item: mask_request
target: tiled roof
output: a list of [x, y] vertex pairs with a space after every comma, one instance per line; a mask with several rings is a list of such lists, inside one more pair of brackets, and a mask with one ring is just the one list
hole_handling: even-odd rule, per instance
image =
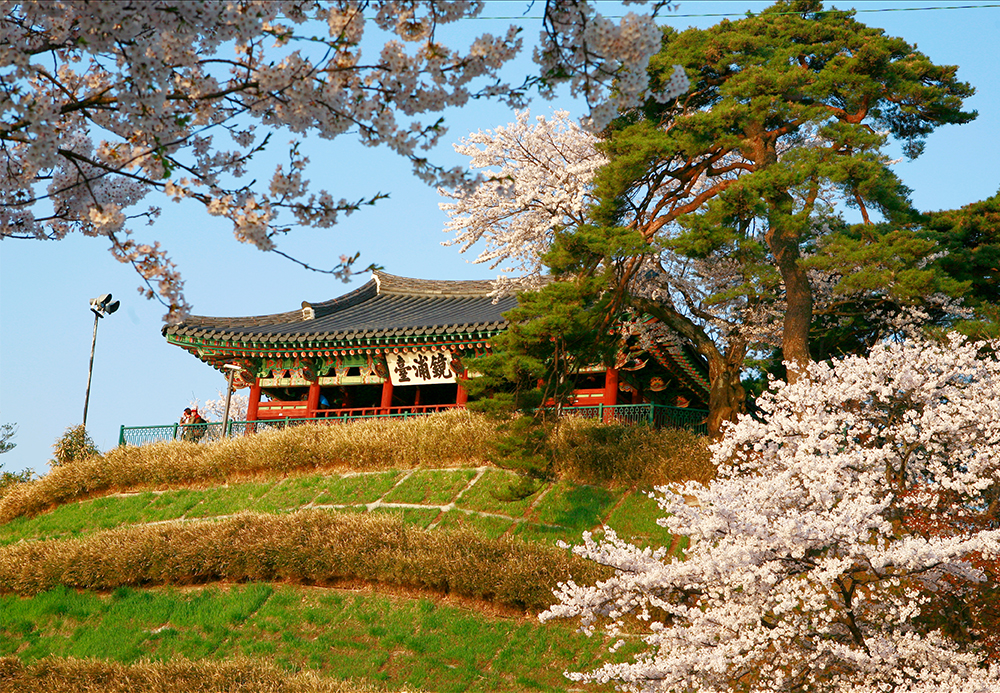
[[375, 271], [371, 281], [344, 296], [319, 303], [302, 302], [302, 309], [270, 315], [229, 318], [190, 316], [185, 322], [164, 328], [164, 335], [258, 342], [280, 342], [314, 340], [333, 340], [357, 337], [392, 337], [417, 334], [465, 333], [476, 331], [498, 331], [507, 326], [502, 313], [516, 306], [516, 296], [505, 296], [495, 303], [491, 295], [492, 281], [446, 281], [411, 279]]

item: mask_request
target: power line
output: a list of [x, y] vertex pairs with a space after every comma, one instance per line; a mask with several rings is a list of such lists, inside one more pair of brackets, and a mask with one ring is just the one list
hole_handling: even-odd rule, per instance
[[[848, 10], [834, 9], [811, 12], [808, 14], [837, 14], [852, 10], [857, 13], [895, 12], [912, 11], [935, 11], [944, 10], [1000, 8], [1000, 4], [983, 4], [981, 5], [943, 6], [923, 7], [892, 7], [870, 8], [852, 8]], [[690, 18], [705, 17], [728, 17], [737, 16], [742, 17], [746, 13], [707, 13], [705, 14], [672, 14], [664, 16]], [[780, 13], [771, 13], [777, 15], [791, 15], [802, 14], [797, 12], [784, 12]]]
[[[851, 8], [847, 10], [840, 9], [822, 10], [812, 12], [808, 14], [838, 14], [848, 11], [859, 13], [931, 11], [958, 10], [991, 9], [1000, 8], [1000, 3], [948, 6], [911, 7]], [[732, 12], [728, 13], [672, 13], [658, 15], [662, 18], [715, 18], [742, 17], [746, 16], [746, 12]], [[542, 20], [543, 16], [515, 15], [513, 16], [492, 16], [488, 17], [480, 16], [474, 18], [481, 20], [501, 20], [505, 21], [524, 20]], [[775, 12], [770, 14], [774, 16], [789, 15], [799, 15], [801, 12]], [[603, 15], [609, 18], [620, 18], [625, 15]]]

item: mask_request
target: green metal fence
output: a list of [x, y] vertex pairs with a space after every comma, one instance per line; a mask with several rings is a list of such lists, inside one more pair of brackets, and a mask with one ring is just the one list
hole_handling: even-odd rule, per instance
[[704, 434], [708, 433], [706, 421], [709, 412], [704, 410], [672, 407], [653, 404], [607, 405], [564, 407], [561, 411], [562, 415], [601, 420], [610, 423], [635, 424], [646, 424], [658, 427], [681, 428]]
[[[341, 423], [374, 418], [393, 418], [402, 419], [418, 416], [425, 416], [432, 412], [397, 412], [399, 413], [358, 415], [347, 417], [305, 418], [229, 422], [224, 433], [222, 422], [128, 427], [123, 425], [120, 429], [119, 445], [142, 445], [161, 441], [184, 440], [198, 443], [216, 441], [226, 437], [242, 436], [264, 431], [306, 424], [326, 424]], [[562, 415], [601, 420], [610, 423], [641, 424], [659, 427], [684, 428], [703, 434], [707, 432], [705, 421], [708, 411], [649, 404], [632, 405], [563, 407], [561, 411]]]

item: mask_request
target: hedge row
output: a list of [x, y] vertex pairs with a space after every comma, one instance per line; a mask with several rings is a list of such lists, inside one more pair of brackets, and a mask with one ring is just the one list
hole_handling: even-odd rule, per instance
[[175, 488], [182, 485], [223, 483], [260, 476], [272, 477], [296, 473], [400, 469], [432, 464], [438, 467], [477, 466], [483, 462], [482, 451], [495, 434], [495, 428], [485, 418], [461, 410], [405, 420], [369, 420], [346, 424], [304, 425], [206, 444], [179, 441], [115, 448], [104, 454], [57, 467], [38, 480], [9, 488], [0, 501], [0, 524], [24, 515], [34, 515], [61, 504], [104, 493], [145, 488]]
[[226, 661], [192, 661], [180, 659], [167, 662], [144, 662], [123, 664], [92, 659], [62, 658], [50, 657], [28, 664], [15, 657], [1, 657], [0, 662], [0, 690], [4, 693], [65, 693], [69, 691], [103, 693], [368, 693], [379, 689], [361, 684], [325, 679], [310, 673], [290, 673], [266, 662], [243, 658]]
[[561, 549], [507, 537], [488, 539], [471, 530], [427, 531], [403, 523], [398, 517], [370, 514], [349, 515], [307, 510], [287, 515], [245, 514], [217, 521], [123, 527], [76, 539], [21, 543], [0, 548], [0, 592], [33, 595], [60, 585], [78, 589], [109, 590], [122, 586], [185, 585], [219, 581], [288, 581], [309, 584], [332, 585], [345, 580], [359, 580], [430, 590], [486, 600], [528, 611], [541, 610], [553, 603], [552, 589], [561, 581], [592, 582], [607, 576], [607, 569]]
[[[439, 467], [479, 466], [487, 459], [498, 434], [495, 424], [482, 415], [458, 410], [405, 420], [377, 419], [337, 425], [306, 425], [208, 444], [197, 444], [183, 441], [116, 448], [105, 454], [58, 467], [38, 480], [9, 487], [0, 500], [0, 523], [46, 511], [58, 505], [116, 491], [172, 488], [188, 485], [220, 484], [257, 477], [271, 478], [292, 474]], [[569, 418], [560, 425], [549, 444], [557, 461], [556, 475], [579, 482], [648, 487], [658, 484], [692, 479], [705, 482], [715, 474], [705, 439], [687, 431], [605, 424]]]

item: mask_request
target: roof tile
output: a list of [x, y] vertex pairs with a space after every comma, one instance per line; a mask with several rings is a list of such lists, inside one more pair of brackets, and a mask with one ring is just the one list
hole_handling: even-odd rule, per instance
[[253, 340], [273, 343], [314, 339], [331, 340], [364, 337], [385, 337], [421, 334], [439, 334], [451, 331], [494, 331], [506, 326], [502, 313], [516, 306], [516, 296], [505, 296], [496, 301], [490, 295], [494, 285], [489, 281], [448, 281], [411, 279], [376, 271], [371, 281], [344, 296], [318, 303], [302, 302], [302, 309], [269, 315], [241, 317], [215, 317], [191, 316], [185, 322], [164, 328], [164, 335], [186, 335], [204, 338]]

